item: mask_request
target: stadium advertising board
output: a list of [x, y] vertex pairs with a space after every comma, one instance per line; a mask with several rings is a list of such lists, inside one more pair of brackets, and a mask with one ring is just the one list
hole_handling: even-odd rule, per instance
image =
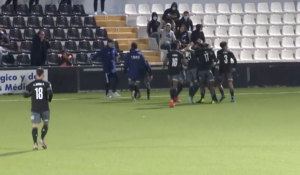
[[[32, 70], [0, 70], [0, 94], [20, 93], [24, 92], [26, 89], [26, 85], [33, 81], [35, 78], [36, 70], [34, 69]], [[45, 81], [48, 81], [48, 70], [44, 70], [45, 77], [44, 78]]]

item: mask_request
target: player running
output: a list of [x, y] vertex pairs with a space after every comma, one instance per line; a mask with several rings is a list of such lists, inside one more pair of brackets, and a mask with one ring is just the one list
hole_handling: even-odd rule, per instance
[[43, 148], [46, 149], [47, 147], [44, 140], [48, 130], [48, 126], [50, 118], [50, 113], [49, 106], [48, 102], [51, 102], [53, 95], [51, 84], [48, 82], [43, 80], [44, 76], [44, 71], [41, 67], [36, 70], [36, 80], [35, 80], [26, 86], [26, 92], [24, 92], [24, 97], [27, 98], [31, 96], [31, 119], [33, 128], [32, 129], [32, 135], [34, 144], [33, 149], [34, 150], [38, 150], [37, 135], [38, 137], [38, 126], [41, 122], [41, 118], [43, 121], [43, 127], [41, 131], [41, 137], [40, 142]]
[[[142, 80], [140, 81], [144, 82], [144, 84], [147, 90], [147, 99], [150, 100], [150, 92], [151, 88], [150, 83], [152, 79], [152, 78], [146, 70], [145, 69], [142, 73]], [[140, 90], [137, 95], [137, 98], [140, 98], [141, 96]], [[149, 67], [151, 72], [152, 72], [151, 69], [151, 68], [147, 60], [146, 59], [146, 63]]]
[[178, 83], [180, 80], [180, 73], [182, 65], [183, 64], [185, 64], [185, 61], [183, 57], [183, 54], [178, 51], [177, 48], [177, 43], [172, 43], [171, 46], [171, 50], [167, 55], [163, 63], [163, 65], [162, 69], [164, 70], [168, 63], [168, 77], [170, 84], [170, 97], [171, 95], [170, 103], [170, 107], [174, 107], [175, 106], [174, 101], [175, 96], [176, 98], [177, 92]]
[[[220, 43], [221, 50], [217, 51], [217, 59], [220, 63], [219, 64], [219, 78], [220, 80], [218, 85], [221, 95], [220, 101], [224, 100], [225, 98], [224, 92], [222, 84], [225, 79], [227, 79], [228, 83], [228, 86], [230, 90], [231, 98], [231, 102], [235, 102], [234, 96], [234, 92], [233, 81], [232, 72], [235, 72], [235, 68], [237, 63], [237, 61], [234, 55], [231, 51], [228, 50], [227, 42], [224, 42], [224, 41]], [[231, 60], [235, 61], [234, 62], [233, 65]]]
[[146, 70], [147, 72], [150, 76], [152, 80], [152, 77], [151, 70], [148, 64], [146, 63], [145, 58], [141, 52], [137, 49], [138, 47], [136, 43], [132, 43], [130, 52], [128, 53], [125, 60], [124, 70], [125, 76], [127, 73], [128, 77], [128, 80], [130, 89], [132, 93], [132, 100], [136, 101], [137, 94], [139, 93], [139, 87], [142, 76], [141, 76], [143, 71]]

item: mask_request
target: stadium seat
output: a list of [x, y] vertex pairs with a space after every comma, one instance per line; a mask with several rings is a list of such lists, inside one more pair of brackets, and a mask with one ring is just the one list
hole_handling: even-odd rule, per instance
[[29, 10], [27, 4], [18, 4], [17, 6], [17, 10], [16, 10], [18, 15], [27, 16], [29, 15]]
[[270, 38], [269, 37], [268, 44], [270, 48], [281, 48], [280, 42], [278, 38], [272, 38], [274, 37]]
[[222, 27], [218, 26], [220, 27], [216, 27], [215, 32], [216, 32], [216, 36], [221, 37], [227, 37], [228, 35], [227, 28], [226, 27]]
[[93, 41], [93, 50], [96, 51], [101, 51], [105, 46], [104, 47], [104, 42], [101, 40], [96, 40], [98, 41]]
[[64, 28], [69, 27], [69, 23], [67, 17], [63, 16], [58, 16], [56, 19], [56, 25], [57, 27], [61, 27]]
[[254, 35], [254, 31], [253, 27], [249, 26], [244, 26], [242, 29], [242, 35], [248, 37], [252, 37], [256, 35]]
[[218, 5], [218, 13], [225, 14], [230, 14], [231, 13], [229, 7], [230, 6], [226, 3], [221, 3], [219, 4]]
[[262, 14], [258, 14], [260, 15], [257, 15], [257, 19], [255, 20], [257, 20], [257, 24], [262, 25], [268, 25], [269, 24], [267, 15]]
[[239, 40], [236, 38], [230, 38], [228, 41], [228, 47], [234, 49], [239, 49], [240, 47]]
[[300, 35], [300, 25], [298, 25], [297, 24], [296, 29], [295, 31], [296, 35]]
[[34, 28], [39, 27], [41, 27], [40, 23], [39, 18], [35, 16], [30, 16], [32, 17], [28, 17], [27, 22], [27, 26], [30, 27]]
[[275, 25], [279, 24], [283, 24], [282, 23], [281, 15], [279, 14], [271, 14], [270, 17], [270, 24], [277, 24]]
[[289, 25], [287, 26], [283, 26], [282, 30], [282, 34], [285, 36], [291, 36], [295, 35], [294, 29], [293, 26]]
[[128, 15], [137, 15], [137, 12], [135, 4], [126, 4], [125, 7], [125, 14]]
[[257, 60], [267, 60], [265, 51], [263, 50], [255, 50], [254, 53], [254, 59]]
[[245, 3], [244, 9], [245, 13], [257, 13], [257, 11], [254, 3]]
[[280, 55], [278, 50], [268, 50], [267, 57], [268, 60], [280, 60]]
[[72, 16], [70, 20], [70, 27], [83, 27], [83, 23], [81, 17], [79, 16]]
[[262, 48], [260, 49], [267, 48], [268, 48], [266, 39], [264, 38], [256, 38], [255, 41], [255, 47], [258, 48]]
[[240, 37], [241, 35], [240, 28], [238, 27], [232, 26], [230, 27], [229, 28], [229, 33], [228, 31], [229, 35], [229, 36], [236, 37]]
[[295, 59], [300, 59], [300, 49], [297, 49], [295, 55]]
[[288, 24], [295, 24], [296, 23], [295, 18], [296, 17], [292, 14], [284, 14], [283, 19], [283, 23]]
[[23, 17], [19, 16], [18, 17], [14, 17], [13, 20], [13, 27], [21, 28], [25, 28], [26, 27], [25, 20]]
[[16, 60], [18, 65], [21, 66], [27, 66], [31, 65], [31, 64], [30, 60], [29, 55], [25, 54], [20, 54], [22, 55], [17, 55]]
[[74, 4], [73, 7], [73, 13], [78, 16], [86, 16], [89, 14], [86, 14], [85, 9], [83, 5], [84, 4]]
[[13, 41], [11, 43], [10, 41], [10, 46], [8, 48], [9, 51], [12, 52], [19, 52], [19, 47], [17, 43], [18, 42]]
[[32, 28], [26, 28], [24, 31], [24, 39], [27, 40], [32, 40], [34, 36], [36, 33], [36, 31]]
[[67, 34], [67, 38], [70, 39], [80, 39], [80, 35], [78, 29], [74, 28], [70, 28], [72, 29], [68, 29]]
[[84, 18], [84, 26], [87, 27], [97, 27], [96, 21], [94, 16], [88, 16]]
[[38, 5], [32, 5], [31, 12], [32, 15], [37, 16], [43, 16], [44, 15], [43, 8], [40, 4], [36, 4]]
[[281, 59], [284, 60], [294, 60], [295, 59], [294, 56], [294, 51], [285, 49], [281, 51]]
[[1, 65], [6, 66], [11, 66], [15, 65], [15, 60], [13, 56], [14, 55], [9, 54], [7, 55], [2, 56], [1, 63]]
[[218, 39], [220, 38], [214, 40], [214, 48], [216, 48], [220, 49], [220, 43], [224, 41], [224, 39]]
[[295, 45], [296, 47], [300, 47], [300, 37], [297, 37], [295, 41]]
[[89, 59], [87, 55], [88, 54], [83, 53], [79, 53], [77, 54], [76, 55], [76, 63], [82, 65], [89, 64]]
[[54, 19], [50, 16], [46, 16], [42, 18], [42, 26], [45, 27], [50, 27], [50, 28], [55, 26]]
[[298, 1], [297, 6], [297, 10], [299, 13], [300, 9], [300, 3]]
[[283, 12], [282, 7], [280, 2], [272, 2], [270, 7], [270, 11], [274, 13], [282, 13]]
[[193, 15], [195, 16], [190, 16], [191, 21], [192, 19], [193, 24], [201, 24], [202, 23], [201, 18], [201, 16], [197, 15]]
[[270, 12], [269, 8], [268, 3], [262, 2], [260, 3], [258, 3], [257, 6], [257, 11], [260, 13], [269, 13]]
[[162, 5], [160, 4], [152, 4], [152, 12], [155, 12], [159, 15], [163, 15], [164, 11]]
[[30, 41], [23, 41], [22, 43], [21, 41], [20, 50], [23, 52], [31, 52], [32, 48], [32, 42]]
[[45, 14], [47, 15], [54, 16], [59, 15], [58, 12], [56, 5], [52, 4], [46, 4], [45, 7]]
[[244, 13], [242, 6], [242, 4], [240, 3], [232, 3], [231, 5], [231, 9], [232, 13], [237, 14]]
[[141, 15], [150, 15], [151, 14], [149, 5], [147, 4], [139, 4], [138, 9], [138, 13]]
[[256, 25], [255, 19], [253, 15], [252, 15], [246, 14], [248, 15], [244, 15], [243, 23], [246, 25]]
[[4, 28], [11, 28], [12, 27], [10, 18], [7, 16], [4, 16], [0, 17], [0, 26]]
[[216, 25], [214, 16], [212, 15], [205, 15], [203, 19], [203, 24], [206, 25]]
[[206, 37], [214, 37], [215, 36], [214, 33], [214, 29], [211, 27], [204, 27], [203, 29], [203, 33], [204, 33]]
[[50, 41], [52, 39], [52, 35], [50, 29], [48, 28], [43, 28], [43, 30], [45, 34], [45, 35]]
[[257, 36], [268, 36], [268, 34], [266, 26], [256, 26], [256, 27], [255, 31]]
[[284, 2], [284, 8], [283, 8], [285, 12], [296, 12], [295, 7], [295, 6], [294, 2]]
[[297, 14], [296, 19], [296, 23], [300, 24], [300, 14]]
[[59, 65], [59, 59], [58, 55], [54, 53], [49, 53], [51, 54], [47, 54], [47, 64], [50, 65], [56, 66]]
[[193, 14], [203, 14], [204, 12], [202, 4], [194, 3], [193, 2], [191, 10]]
[[210, 14], [217, 14], [216, 8], [215, 4], [205, 4], [205, 13]]
[[136, 25], [139, 27], [146, 27], [147, 25], [147, 17], [145, 16], [137, 16]]
[[64, 50], [68, 51], [69, 52], [77, 52], [78, 51], [76, 42], [74, 41], [66, 41], [64, 46]]
[[97, 28], [95, 33], [95, 37], [98, 39], [107, 39], [108, 37], [106, 29], [102, 28]]
[[251, 51], [247, 50], [242, 50], [240, 54], [240, 58], [241, 60], [248, 61], [253, 60], [253, 57]]
[[241, 47], [245, 49], [250, 49], [254, 48], [252, 39], [250, 38], [243, 38], [241, 42]]
[[237, 60], [240, 60], [240, 56], [239, 51], [232, 50], [231, 52], [232, 52]]
[[61, 4], [59, 7], [59, 13], [64, 16], [70, 16], [75, 15], [73, 13], [72, 6], [70, 5], [65, 4]]
[[216, 21], [217, 24], [220, 25], [229, 25], [227, 16], [225, 15], [218, 15]]
[[242, 25], [242, 20], [240, 15], [231, 15], [230, 18], [230, 24], [235, 25]]
[[55, 28], [53, 31], [53, 39], [58, 40], [62, 40], [66, 39], [65, 31], [61, 28]]
[[95, 38], [94, 35], [93, 30], [90, 28], [83, 28], [81, 32], [81, 38], [84, 39], [94, 39]]
[[53, 52], [61, 52], [63, 50], [62, 43], [58, 41], [54, 41], [50, 42], [50, 44], [52, 53]]
[[20, 29], [16, 28], [14, 29], [10, 29], [9, 34], [9, 38], [12, 40], [23, 40], [22, 34]]
[[184, 4], [186, 3], [182, 4], [180, 4], [182, 3], [178, 4], [178, 9], [180, 14], [183, 14], [185, 10], [186, 11], [190, 12], [190, 9], [189, 4]]
[[11, 4], [7, 4], [9, 5], [2, 5], [1, 9], [2, 13], [2, 15], [4, 15], [11, 16], [16, 15], [14, 11], [13, 5]]
[[80, 41], [78, 45], [78, 50], [81, 51], [85, 51], [83, 52], [89, 51], [93, 50], [92, 49], [89, 41], [83, 40], [85, 41]]
[[282, 39], [282, 47], [289, 48], [294, 48], [295, 46], [293, 39], [294, 38], [289, 37], [285, 37], [283, 38]]
[[279, 26], [270, 26], [269, 31], [269, 35], [272, 36], [281, 36], [281, 31]]

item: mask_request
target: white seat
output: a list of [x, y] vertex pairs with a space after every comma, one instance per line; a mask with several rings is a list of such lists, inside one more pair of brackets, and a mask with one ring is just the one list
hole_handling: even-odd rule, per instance
[[273, 24], [282, 24], [282, 22], [281, 15], [279, 14], [274, 14], [270, 15], [270, 23]]
[[233, 50], [230, 51], [234, 54], [234, 55], [237, 60], [240, 60], [240, 55], [239, 51]]
[[282, 13], [283, 12], [282, 7], [280, 2], [272, 2], [270, 7], [270, 11], [276, 13]]
[[236, 38], [230, 38], [228, 41], [228, 47], [233, 49], [237, 48], [236, 49], [240, 48], [239, 40]]
[[296, 29], [295, 31], [296, 35], [300, 35], [300, 25], [298, 25], [297, 24]]
[[190, 12], [190, 9], [189, 4], [183, 3], [185, 4], [178, 4], [178, 9], [180, 14], [183, 14], [185, 10], [186, 11]]
[[224, 41], [224, 39], [218, 39], [220, 38], [214, 40], [214, 48], [221, 48], [220, 45], [220, 43]]
[[248, 15], [244, 15], [243, 23], [247, 25], [255, 25], [256, 24], [255, 20], [254, 15], [250, 15], [246, 14]]
[[206, 25], [203, 29], [203, 33], [204, 33], [206, 37], [214, 37], [215, 35], [214, 36], [214, 31], [212, 27], [208, 27]]
[[145, 16], [137, 16], [136, 25], [141, 27], [146, 26], [147, 26], [147, 17]]
[[245, 48], [250, 49], [254, 48], [252, 39], [248, 38], [243, 38], [241, 42], [241, 47], [247, 49]]
[[264, 50], [255, 50], [254, 55], [254, 59], [257, 60], [267, 60], [266, 54]]
[[201, 24], [202, 23], [201, 18], [202, 17], [197, 15], [197, 17], [195, 14], [194, 16], [190, 16], [190, 18], [194, 25], [195, 24]]
[[295, 34], [293, 26], [289, 25], [290, 26], [283, 26], [282, 30], [282, 34], [286, 36], [290, 36], [295, 35]]
[[297, 6], [297, 10], [299, 13], [300, 9], [300, 3], [298, 1]]
[[257, 11], [254, 3], [245, 3], [244, 8], [245, 13], [257, 13]]
[[265, 25], [269, 24], [267, 15], [262, 14], [258, 14], [260, 15], [257, 15], [257, 24]]
[[266, 26], [256, 26], [256, 27], [255, 31], [257, 36], [268, 36], [268, 34]]
[[219, 4], [218, 5], [218, 12], [222, 14], [230, 14], [231, 13], [229, 7], [230, 6], [226, 3], [221, 3]]
[[278, 50], [268, 50], [267, 57], [268, 60], [280, 60], [280, 55]]
[[269, 30], [269, 34], [272, 36], [281, 36], [281, 31], [279, 27], [280, 26], [270, 26]]
[[297, 37], [295, 41], [295, 45], [296, 47], [300, 47], [300, 37]]
[[191, 10], [193, 14], [203, 14], [204, 12], [202, 4], [197, 4], [199, 3], [195, 4], [192, 4], [192, 9]]
[[283, 23], [288, 24], [295, 24], [296, 23], [295, 20], [295, 16], [292, 14], [284, 14], [283, 19]]
[[171, 5], [173, 4], [165, 4], [165, 10], [171, 8]]
[[238, 37], [242, 36], [241, 35], [240, 28], [238, 27], [233, 26], [229, 27], [229, 36]]
[[294, 56], [294, 51], [290, 50], [287, 50], [285, 49], [281, 51], [281, 59], [286, 60], [294, 60], [295, 59]]
[[269, 9], [268, 3], [262, 2], [260, 3], [258, 3], [257, 6], [257, 11], [260, 13], [269, 13], [270, 12]]
[[139, 4], [138, 9], [138, 13], [144, 15], [150, 15], [151, 14], [149, 5], [147, 4]]
[[231, 5], [231, 9], [232, 13], [236, 14], [243, 13], [244, 13], [242, 6], [242, 4], [240, 3], [232, 3]]
[[251, 51], [247, 50], [242, 50], [240, 54], [240, 59], [243, 60], [248, 61], [253, 60], [253, 59]]
[[249, 26], [244, 26], [242, 29], [242, 35], [248, 37], [256, 36], [254, 35], [254, 31], [253, 27]]
[[211, 46], [212, 46], [212, 43], [211, 39], [207, 39], [205, 40], [206, 44], [207, 44]]
[[227, 37], [228, 36], [227, 32], [228, 34], [227, 29], [226, 27], [222, 27], [218, 26], [220, 27], [216, 27], [216, 36], [223, 37]]
[[295, 7], [295, 6], [294, 2], [284, 2], [284, 11], [287, 12], [296, 12]]
[[242, 20], [240, 15], [231, 15], [230, 18], [230, 24], [235, 25], [242, 25]]
[[268, 48], [266, 39], [264, 38], [256, 38], [255, 41], [255, 47], [258, 48]]
[[216, 14], [217, 13], [215, 4], [205, 4], [205, 13], [212, 14]]
[[286, 37], [282, 38], [282, 47], [290, 48], [294, 48], [295, 47], [293, 39], [290, 37]]
[[125, 7], [125, 14], [130, 15], [137, 15], [137, 12], [135, 4], [126, 4]]
[[297, 49], [295, 55], [295, 59], [300, 59], [300, 49]]
[[280, 42], [278, 38], [272, 38], [274, 37], [270, 38], [269, 37], [268, 44], [270, 48], [281, 48]]
[[296, 17], [296, 23], [298, 23], [299, 25], [300, 21], [300, 13], [298, 13]]
[[215, 25], [216, 23], [215, 24], [215, 19], [213, 15], [205, 15], [203, 19], [203, 24], [206, 25]]
[[226, 15], [218, 15], [216, 21], [217, 24], [220, 25], [228, 25], [229, 23], [228, 24], [228, 19]]
[[152, 12], [155, 12], [159, 15], [163, 15], [164, 12], [163, 7], [161, 4], [152, 4]]

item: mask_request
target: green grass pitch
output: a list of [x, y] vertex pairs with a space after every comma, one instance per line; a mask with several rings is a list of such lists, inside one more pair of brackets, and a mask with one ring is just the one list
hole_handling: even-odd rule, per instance
[[[129, 99], [129, 92], [121, 93], [122, 99], [104, 99], [104, 93], [70, 94], [55, 94], [54, 99], [50, 105], [51, 111], [51, 118], [48, 134], [45, 140], [49, 149], [43, 150], [39, 144], [39, 151], [32, 151], [31, 123], [30, 118], [30, 99], [23, 99], [21, 95], [5, 96], [0, 96], [0, 175], [31, 175], [35, 174], [50, 175], [300, 175], [300, 88], [255, 88], [253, 89], [235, 89], [237, 103], [231, 104], [228, 93], [224, 102], [217, 104], [190, 105], [186, 91], [182, 92], [180, 98], [183, 102], [172, 109], [169, 108], [169, 93], [165, 91], [153, 91], [151, 101], [146, 100], [144, 90], [142, 93], [143, 97], [135, 103]], [[211, 98], [207, 91], [206, 102], [210, 102]], [[198, 95], [195, 99], [199, 99]]]

